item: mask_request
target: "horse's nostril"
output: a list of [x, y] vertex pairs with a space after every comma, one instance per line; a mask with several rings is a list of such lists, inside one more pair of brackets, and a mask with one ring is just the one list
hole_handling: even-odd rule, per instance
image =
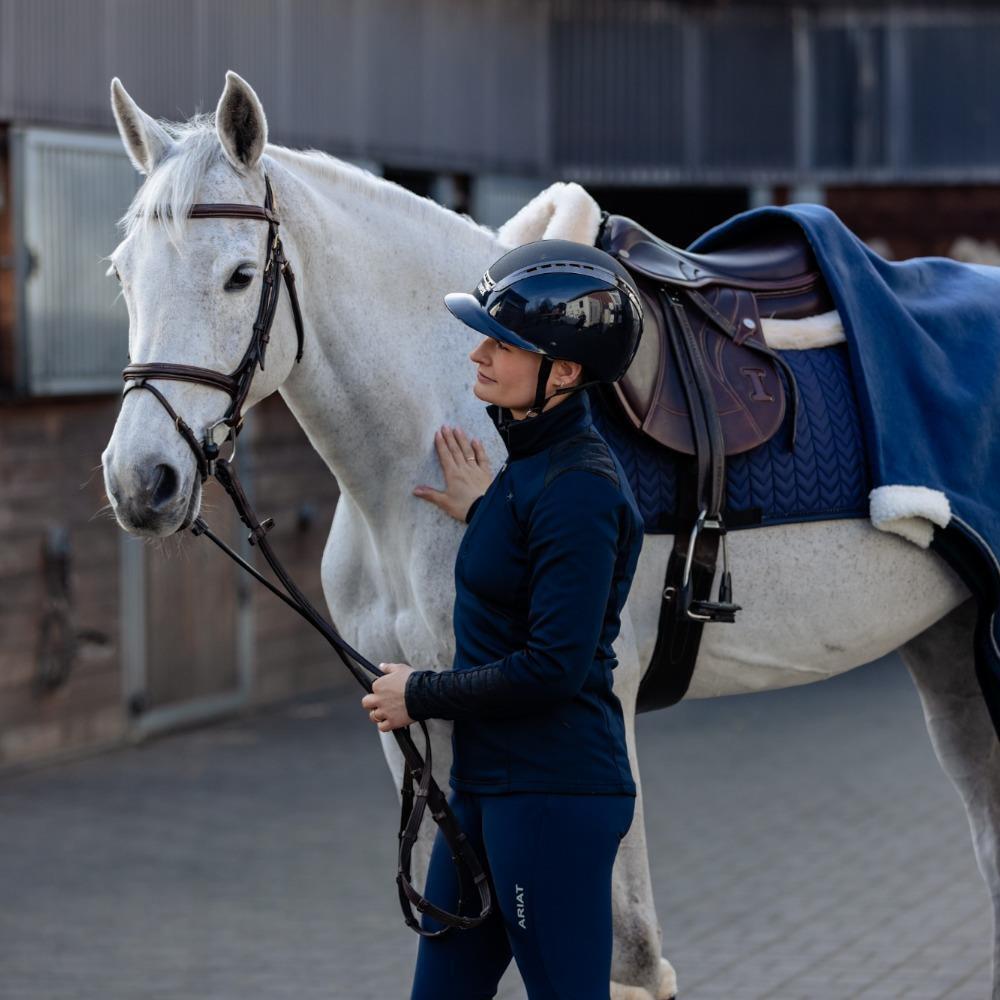
[[152, 479], [153, 485], [150, 498], [150, 506], [154, 509], [159, 509], [171, 502], [177, 493], [178, 483], [177, 475], [170, 465], [160, 464], [154, 468]]

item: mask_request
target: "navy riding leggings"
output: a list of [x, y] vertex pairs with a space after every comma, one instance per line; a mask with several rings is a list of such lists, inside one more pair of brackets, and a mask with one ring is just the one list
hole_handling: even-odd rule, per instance
[[[530, 1000], [608, 1000], [612, 949], [611, 881], [614, 859], [633, 818], [635, 796], [612, 794], [570, 794], [535, 792], [481, 795], [452, 789], [448, 802], [488, 875], [493, 904], [489, 917], [477, 927], [465, 930], [453, 928], [439, 938], [420, 937], [411, 1000], [489, 1000], [495, 996], [498, 984], [513, 956]], [[458, 904], [458, 877], [446, 842], [439, 829], [433, 846], [424, 893], [430, 901], [454, 913]], [[472, 916], [480, 911], [480, 898], [466, 874], [461, 913]], [[426, 930], [438, 930], [443, 924], [424, 913], [420, 925]]]

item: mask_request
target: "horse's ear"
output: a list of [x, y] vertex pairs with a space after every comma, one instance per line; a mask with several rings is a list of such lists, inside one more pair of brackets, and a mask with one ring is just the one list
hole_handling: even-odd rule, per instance
[[227, 158], [238, 171], [245, 172], [255, 165], [262, 154], [267, 141], [267, 122], [261, 102], [249, 84], [235, 72], [229, 70], [226, 74], [226, 86], [216, 109], [216, 123], [217, 133]]
[[124, 88], [119, 78], [114, 76], [110, 87], [112, 111], [127, 153], [133, 164], [140, 173], [148, 175], [163, 158], [173, 144], [173, 139], [161, 125], [140, 109]]

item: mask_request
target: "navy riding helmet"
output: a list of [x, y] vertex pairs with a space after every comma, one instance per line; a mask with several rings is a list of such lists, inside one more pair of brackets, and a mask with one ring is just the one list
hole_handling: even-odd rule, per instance
[[[450, 312], [474, 330], [542, 356], [534, 401], [528, 412], [538, 414], [553, 395], [576, 391], [598, 382], [615, 382], [623, 376], [637, 351], [642, 327], [642, 305], [633, 279], [617, 260], [597, 247], [561, 239], [545, 239], [521, 245], [505, 254], [488, 268], [473, 293], [449, 292], [444, 300]], [[587, 381], [543, 395], [554, 359], [580, 362]]]

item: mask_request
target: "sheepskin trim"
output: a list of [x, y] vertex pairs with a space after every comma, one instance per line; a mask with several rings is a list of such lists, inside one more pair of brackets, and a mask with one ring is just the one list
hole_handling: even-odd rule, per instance
[[801, 350], [824, 347], [844, 342], [846, 338], [839, 314], [835, 309], [828, 312], [798, 319], [774, 319], [762, 317], [761, 324], [765, 342], [773, 349], [782, 350]]
[[940, 491], [921, 486], [892, 485], [877, 487], [869, 493], [870, 505], [870, 518], [873, 526], [883, 531], [896, 533], [923, 548], [927, 548], [933, 538], [933, 525], [945, 527], [951, 519], [950, 503], [946, 495]]
[[600, 222], [601, 210], [594, 198], [576, 182], [559, 182], [552, 184], [533, 198], [498, 229], [497, 236], [503, 244], [512, 248], [541, 239], [564, 239], [591, 245], [595, 242]]

